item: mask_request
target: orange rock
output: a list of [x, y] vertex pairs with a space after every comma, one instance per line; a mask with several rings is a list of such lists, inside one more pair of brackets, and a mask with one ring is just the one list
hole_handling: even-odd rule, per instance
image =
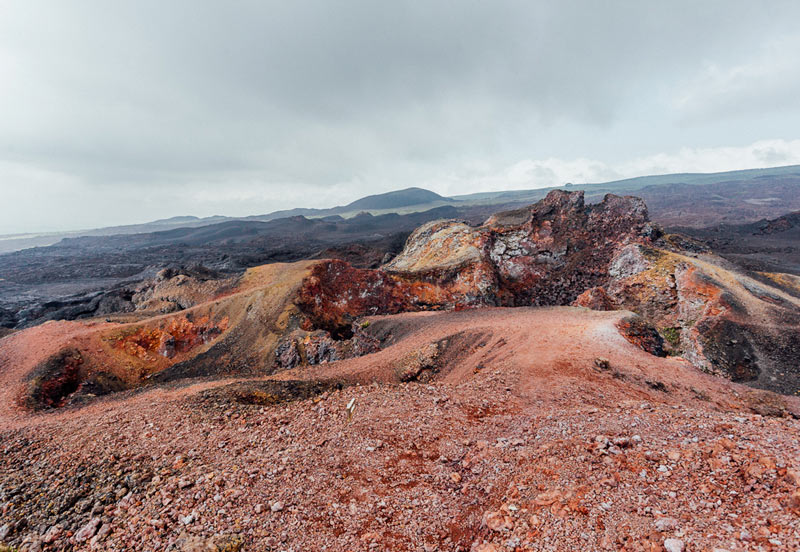
[[365, 542], [375, 542], [379, 540], [381, 536], [377, 533], [373, 532], [368, 532], [361, 535], [360, 540], [361, 540]]
[[796, 486], [800, 486], [800, 470], [796, 469], [787, 469], [786, 471], [785, 480], [791, 484]]
[[561, 498], [561, 493], [557, 490], [552, 490], [540, 494], [535, 498], [534, 503], [538, 506], [547, 506], [553, 503]]
[[776, 466], [776, 463], [774, 458], [766, 456], [762, 456], [759, 460], [759, 463], [763, 466], [768, 470], [775, 470]]
[[788, 500], [788, 507], [793, 510], [800, 515], [800, 491], [794, 491], [790, 496]]
[[512, 530], [514, 525], [513, 521], [510, 517], [500, 512], [496, 511], [494, 512], [487, 512], [484, 517], [484, 523], [490, 530], [498, 532]]
[[725, 467], [725, 463], [720, 459], [715, 457], [711, 457], [708, 462], [710, 467], [713, 471], [717, 471], [722, 469]]
[[761, 478], [766, 470], [763, 465], [757, 463], [753, 463], [748, 466], [745, 471], [746, 476], [750, 478], [757, 479]]

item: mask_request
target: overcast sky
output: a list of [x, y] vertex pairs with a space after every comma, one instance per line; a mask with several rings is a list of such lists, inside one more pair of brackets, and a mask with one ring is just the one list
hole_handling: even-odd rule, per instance
[[320, 207], [342, 204], [366, 195], [415, 185], [450, 195], [490, 190], [530, 188], [668, 172], [724, 170], [800, 163], [800, 2], [673, 1], [437, 1], [236, 1], [0, 0], [0, 233], [87, 228], [136, 222], [177, 215], [248, 215], [297, 206]]

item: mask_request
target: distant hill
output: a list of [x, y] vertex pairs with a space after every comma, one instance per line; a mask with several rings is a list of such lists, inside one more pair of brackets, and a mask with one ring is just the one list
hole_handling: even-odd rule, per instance
[[326, 209], [304, 208], [298, 208], [277, 211], [263, 215], [256, 215], [243, 218], [247, 220], [267, 221], [294, 216], [302, 216], [310, 218], [320, 218], [334, 216], [351, 217], [365, 211], [375, 215], [386, 214], [390, 212], [396, 212], [400, 214], [423, 211], [446, 205], [455, 205], [461, 203], [457, 200], [445, 197], [431, 191], [416, 187], [367, 196], [342, 206], [338, 206]]
[[451, 200], [431, 191], [416, 187], [413, 187], [402, 190], [368, 196], [351, 203], [341, 209], [350, 210], [390, 209], [394, 208], [425, 204], [438, 201], [447, 202]]
[[556, 188], [585, 191], [587, 202], [599, 202], [606, 193], [639, 196], [646, 200], [652, 219], [667, 226], [702, 227], [723, 223], [738, 224], [779, 217], [787, 212], [800, 210], [800, 165], [744, 170], [716, 173], [687, 173], [645, 176], [603, 183], [567, 184], [563, 186], [537, 189], [496, 191], [448, 197], [417, 187], [368, 196], [344, 205], [325, 209], [297, 208], [243, 217], [216, 216], [203, 218], [188, 216], [179, 216], [141, 224], [111, 227], [74, 232], [29, 234], [12, 236], [0, 236], [0, 253], [55, 244], [67, 237], [126, 235], [157, 232], [181, 228], [198, 228], [224, 222], [239, 221], [265, 222], [297, 216], [313, 219], [337, 220], [351, 218], [364, 211], [373, 215], [416, 213], [447, 206], [468, 209], [475, 213], [482, 208], [488, 213], [534, 203]]
[[[744, 170], [718, 173], [688, 173], [647, 176], [603, 183], [573, 184], [557, 187], [585, 191], [587, 202], [599, 202], [605, 194], [634, 195], [645, 199], [652, 219], [662, 225], [700, 228], [722, 223], [739, 224], [778, 217], [791, 211], [800, 210], [800, 165], [782, 167]], [[457, 196], [453, 198], [461, 201], [463, 206], [487, 205], [522, 206], [538, 201], [554, 188], [503, 191]]]

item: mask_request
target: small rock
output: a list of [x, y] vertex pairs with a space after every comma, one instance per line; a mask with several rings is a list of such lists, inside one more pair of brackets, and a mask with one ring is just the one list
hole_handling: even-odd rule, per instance
[[88, 523], [78, 530], [79, 531], [73, 537], [76, 543], [84, 542], [88, 540], [95, 535], [101, 522], [100, 518], [95, 517], [91, 519]]
[[487, 512], [484, 517], [485, 524], [490, 530], [498, 532], [503, 531], [507, 531], [513, 529], [513, 521], [510, 517], [505, 515], [502, 512], [496, 511], [494, 512]]
[[660, 532], [664, 532], [668, 531], [673, 530], [678, 526], [678, 520], [674, 518], [668, 517], [663, 517], [655, 520], [655, 525], [656, 529]]
[[0, 540], [3, 540], [7, 538], [10, 534], [12, 529], [12, 525], [8, 523], [5, 524], [1, 526], [0, 527]]
[[800, 470], [796, 469], [787, 469], [785, 477], [786, 481], [796, 486], [800, 487]]
[[606, 448], [609, 446], [610, 442], [608, 437], [604, 435], [597, 435], [594, 440], [597, 448], [601, 450]]
[[284, 506], [282, 502], [281, 501], [277, 501], [271, 505], [271, 511], [274, 512], [279, 512], [283, 510]]
[[561, 493], [557, 490], [553, 490], [547, 492], [541, 493], [536, 497], [534, 501], [537, 506], [548, 506], [560, 499]]
[[99, 529], [95, 536], [91, 539], [90, 543], [93, 547], [100, 542], [102, 542], [109, 535], [111, 531], [111, 527], [109, 523], [104, 523]]
[[47, 530], [43, 536], [43, 542], [48, 544], [53, 542], [58, 539], [61, 534], [63, 530], [62, 526], [57, 524], [52, 526]]
[[610, 368], [610, 362], [607, 358], [597, 357], [599, 358], [595, 358], [594, 363], [596, 367], [602, 370], [609, 370]]
[[667, 552], [683, 552], [684, 548], [684, 544], [682, 540], [678, 539], [671, 538], [665, 540], [663, 544]]
[[375, 542], [379, 540], [380, 539], [380, 535], [378, 533], [374, 532], [367, 532], [363, 534], [362, 534], [360, 538], [361, 541], [368, 542]]
[[42, 541], [37, 537], [32, 536], [28, 536], [23, 542], [19, 550], [21, 552], [42, 552]]

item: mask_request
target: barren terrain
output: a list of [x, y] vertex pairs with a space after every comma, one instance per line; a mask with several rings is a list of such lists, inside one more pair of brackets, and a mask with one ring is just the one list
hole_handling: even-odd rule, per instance
[[[6, 539], [76, 550], [273, 550], [476, 550], [659, 549], [667, 539], [678, 539], [687, 550], [795, 550], [798, 545], [800, 424], [787, 413], [798, 412], [798, 401], [748, 389], [699, 372], [684, 361], [653, 357], [624, 339], [613, 325], [623, 314], [572, 308], [532, 308], [408, 314], [370, 319], [372, 331], [387, 343], [384, 351], [364, 357], [281, 373], [279, 378], [191, 383], [99, 402], [80, 409], [20, 418], [4, 410], [3, 496]], [[437, 359], [405, 383], [398, 381], [433, 346]], [[301, 381], [317, 382], [315, 389], [302, 388]]]
[[232, 551], [309, 550], [437, 550], [482, 552], [529, 550], [595, 550], [680, 551], [797, 550], [800, 545], [800, 304], [792, 273], [746, 271], [686, 236], [667, 233], [651, 222], [642, 199], [608, 195], [598, 204], [585, 204], [583, 192], [554, 191], [535, 205], [493, 215], [479, 226], [452, 219], [427, 222], [412, 232], [401, 249], [373, 266], [355, 266], [344, 259], [364, 251], [345, 247], [340, 258], [266, 264], [231, 274], [200, 267], [163, 267], [121, 296], [101, 295], [102, 316], [47, 321], [0, 338], [0, 546], [26, 552], [58, 550]]

